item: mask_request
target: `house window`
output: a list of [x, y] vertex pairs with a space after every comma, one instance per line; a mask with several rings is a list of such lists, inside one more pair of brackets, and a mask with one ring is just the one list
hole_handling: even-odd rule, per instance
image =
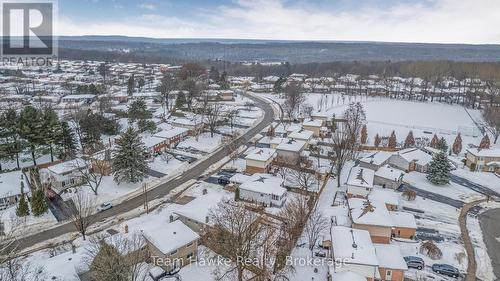
[[187, 260], [188, 258], [188, 260], [192, 258], [193, 257], [193, 253], [189, 253], [186, 257]]
[[189, 247], [193, 245], [193, 242], [189, 243], [184, 247]]
[[392, 274], [392, 270], [386, 270], [386, 280], [391, 280]]
[[63, 188], [66, 184], [65, 180], [64, 182], [63, 180], [61, 184]]
[[174, 255], [179, 251], [175, 250], [171, 252], [170, 251], [170, 255]]

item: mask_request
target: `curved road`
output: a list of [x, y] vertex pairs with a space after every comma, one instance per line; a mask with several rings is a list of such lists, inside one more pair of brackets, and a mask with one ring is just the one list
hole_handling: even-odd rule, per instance
[[[179, 176], [165, 183], [150, 189], [147, 194], [148, 201], [163, 197], [171, 192], [175, 188], [185, 183], [190, 180], [199, 178], [209, 167], [222, 159], [229, 154], [228, 146], [220, 150], [206, 159], [196, 164]], [[23, 237], [17, 240], [18, 251], [42, 242], [58, 237], [62, 235], [76, 231], [74, 225], [70, 222], [61, 225], [29, 236]], [[233, 141], [238, 147], [248, 142], [253, 137], [262, 131], [266, 127], [274, 121], [274, 109], [265, 101], [248, 94], [243, 93], [241, 94], [254, 101], [264, 112], [264, 118], [259, 123], [237, 139]], [[99, 221], [128, 212], [143, 205], [144, 203], [144, 195], [141, 194], [113, 207], [113, 208], [94, 215], [94, 221]]]

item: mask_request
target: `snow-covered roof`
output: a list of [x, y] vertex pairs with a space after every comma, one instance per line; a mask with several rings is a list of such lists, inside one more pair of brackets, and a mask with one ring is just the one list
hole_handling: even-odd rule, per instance
[[282, 187], [283, 183], [283, 179], [273, 176], [260, 176], [258, 175], [252, 179], [241, 184], [239, 188], [245, 190], [266, 194], [271, 194], [281, 196], [286, 193], [286, 189]]
[[167, 254], [180, 248], [199, 239], [200, 236], [179, 220], [170, 223], [166, 223], [161, 225], [154, 224], [154, 226], [143, 229], [142, 233], [147, 240], [163, 253]]
[[357, 198], [348, 199], [348, 201], [352, 219], [355, 224], [368, 225], [380, 226], [387, 227], [392, 227], [393, 223], [392, 218], [384, 203], [379, 201], [370, 201], [365, 199]]
[[404, 172], [398, 169], [392, 167], [388, 165], [387, 165], [380, 167], [375, 173], [376, 176], [387, 179], [392, 180], [398, 180], [401, 176], [402, 174], [404, 177]]
[[407, 270], [408, 268], [403, 256], [399, 247], [395, 245], [383, 244], [375, 244], [375, 249], [380, 269], [381, 268], [390, 269], [403, 270]]
[[391, 190], [374, 187], [368, 196], [368, 199], [371, 201], [383, 202], [383, 203], [391, 205], [399, 205], [399, 195], [393, 191]]
[[288, 137], [292, 139], [299, 140], [310, 140], [312, 137], [314, 133], [312, 131], [301, 129], [302, 130], [295, 131], [289, 134]]
[[154, 137], [163, 138], [168, 139], [173, 138], [180, 135], [185, 133], [188, 132], [188, 129], [180, 127], [174, 127], [168, 130], [163, 130], [155, 134]]
[[366, 277], [350, 271], [345, 271], [343, 272], [336, 272], [332, 273], [332, 280], [339, 281], [365, 281], [367, 280]]
[[389, 159], [392, 155], [392, 153], [383, 151], [376, 151], [378, 152], [371, 153], [367, 156], [364, 157], [359, 160], [362, 162], [377, 165], [377, 166], [381, 165]]
[[375, 173], [373, 170], [357, 166], [351, 169], [350, 172], [347, 182], [347, 185], [363, 187], [369, 188], [373, 188], [373, 182]]
[[11, 172], [4, 173], [0, 173], [0, 198], [4, 198], [21, 194], [21, 176], [25, 182], [24, 187], [24, 192], [29, 194], [29, 188], [27, 184], [21, 171], [20, 170]]
[[235, 174], [228, 180], [234, 183], [241, 184], [251, 179], [253, 177], [251, 176], [238, 173]]
[[267, 161], [272, 158], [276, 156], [276, 151], [275, 149], [267, 148], [258, 148], [254, 150], [245, 157], [246, 160], [265, 161]]
[[291, 139], [285, 142], [280, 143], [276, 148], [278, 150], [283, 150], [287, 151], [298, 152], [302, 150], [305, 147], [306, 143], [305, 141]]
[[340, 259], [344, 260], [348, 263], [377, 266], [378, 262], [374, 246], [373, 246], [369, 232], [365, 230], [354, 229], [342, 226], [334, 226], [331, 230], [332, 242], [333, 250], [335, 259]]
[[176, 214], [186, 217], [201, 223], [206, 223], [206, 219], [209, 214], [210, 209], [215, 208], [219, 202], [225, 198], [225, 197], [229, 197], [229, 193], [223, 190], [214, 190], [210, 189], [207, 194], [199, 196], [190, 202], [182, 206], [175, 211]]
[[408, 148], [397, 152], [397, 154], [404, 158], [406, 161], [410, 162], [414, 160], [420, 165], [424, 166], [428, 164], [432, 161], [432, 156], [425, 152], [417, 148]]
[[393, 222], [393, 226], [397, 227], [406, 228], [416, 229], [417, 228], [416, 221], [414, 215], [409, 213], [392, 211], [393, 212], [389, 212], [390, 215]]
[[55, 174], [60, 175], [74, 171], [86, 167], [86, 162], [79, 158], [71, 160], [64, 162], [62, 162], [52, 166], [49, 166], [47, 169], [51, 172]]
[[472, 149], [467, 149], [467, 153], [468, 152], [475, 156], [482, 157], [500, 157], [500, 149], [478, 149], [474, 148]]
[[158, 137], [154, 136], [150, 136], [149, 134], [142, 134], [142, 140], [145, 146], [149, 148], [151, 148], [166, 141], [164, 140], [166, 139]]
[[318, 119], [308, 119], [303, 121], [303, 126], [317, 127], [321, 127], [323, 125], [323, 121]]

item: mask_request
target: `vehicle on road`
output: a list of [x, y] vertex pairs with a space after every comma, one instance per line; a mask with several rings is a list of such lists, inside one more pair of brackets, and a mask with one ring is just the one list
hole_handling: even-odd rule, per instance
[[433, 264], [432, 266], [432, 270], [437, 273], [451, 277], [455, 277], [456, 278], [460, 276], [460, 273], [458, 269], [450, 265], [444, 264]]
[[421, 270], [425, 267], [425, 263], [423, 259], [419, 257], [413, 256], [407, 256], [405, 257], [404, 258], [408, 268], [414, 268], [420, 270]]
[[112, 208], [113, 207], [112, 203], [108, 202], [107, 203], [103, 203], [97, 207], [97, 211], [99, 212], [103, 212], [104, 211]]
[[315, 252], [314, 255], [317, 257], [326, 258], [326, 253], [322, 251], [317, 251], [319, 252]]
[[218, 182], [220, 185], [224, 185], [224, 186], [230, 183], [229, 178], [225, 177], [220, 177], [218, 178]]

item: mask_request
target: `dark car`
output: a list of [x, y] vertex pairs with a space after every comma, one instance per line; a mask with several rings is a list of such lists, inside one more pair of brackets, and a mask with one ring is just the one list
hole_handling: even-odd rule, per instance
[[410, 268], [415, 268], [419, 270], [421, 270], [425, 267], [425, 263], [423, 259], [419, 257], [413, 256], [406, 256], [404, 258], [409, 269]]
[[436, 264], [432, 265], [432, 270], [437, 273], [451, 277], [455, 277], [455, 278], [460, 276], [460, 273], [458, 269], [450, 265], [444, 264]]
[[230, 183], [229, 178], [225, 177], [219, 177], [218, 179], [218, 183], [221, 185], [226, 185]]

